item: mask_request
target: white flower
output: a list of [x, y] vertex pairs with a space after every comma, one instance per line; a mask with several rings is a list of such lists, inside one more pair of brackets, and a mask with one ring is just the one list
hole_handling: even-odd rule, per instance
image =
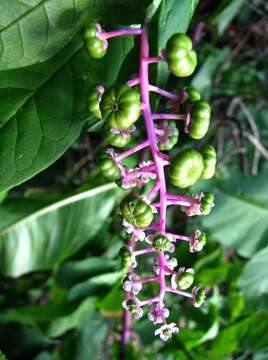
[[148, 315], [149, 320], [155, 324], [163, 323], [166, 317], [167, 319], [169, 315], [169, 310], [166, 308], [159, 308], [159, 306], [154, 306], [156, 307], [153, 307], [149, 310]]
[[139, 276], [135, 274], [129, 274], [123, 284], [123, 289], [127, 292], [129, 292], [135, 295], [136, 295], [140, 292], [142, 288], [142, 284]]
[[137, 229], [132, 225], [128, 223], [125, 219], [123, 219], [122, 224], [125, 228], [125, 230], [128, 234], [132, 234], [133, 239], [136, 241], [144, 241], [145, 237], [145, 235], [144, 231]]
[[132, 313], [135, 317], [137, 319], [141, 318], [143, 315], [143, 311], [140, 305], [135, 300], [131, 299], [127, 300], [124, 300], [122, 303], [123, 308], [127, 310]]
[[182, 205], [181, 209], [187, 216], [191, 217], [197, 215], [201, 215], [201, 200], [204, 196], [204, 194], [202, 191], [200, 194], [196, 194], [193, 198], [196, 200], [198, 200], [198, 202], [195, 202], [192, 206], [188, 207], [183, 207]]
[[160, 335], [160, 338], [164, 341], [165, 341], [169, 340], [172, 336], [172, 335], [177, 333], [179, 332], [179, 328], [177, 327], [176, 323], [169, 323], [171, 324], [166, 324], [161, 326], [160, 328], [155, 331], [155, 336]]

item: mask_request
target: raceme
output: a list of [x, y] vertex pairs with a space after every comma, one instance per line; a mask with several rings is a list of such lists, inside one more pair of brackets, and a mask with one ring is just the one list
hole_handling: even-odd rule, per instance
[[[86, 46], [90, 55], [94, 58], [98, 59], [104, 56], [108, 49], [108, 39], [119, 36], [140, 36], [140, 55], [138, 75], [131, 79], [125, 84], [117, 84], [107, 89], [100, 85], [90, 91], [88, 99], [90, 113], [104, 122], [103, 133], [109, 147], [102, 149], [98, 156], [98, 166], [107, 180], [114, 181], [123, 189], [136, 189], [135, 194], [128, 195], [122, 202], [120, 207], [123, 225], [130, 238], [120, 251], [120, 255], [125, 273], [125, 277], [122, 285], [125, 293], [122, 337], [121, 342], [126, 344], [131, 334], [131, 315], [138, 319], [143, 316], [144, 308], [148, 307], [148, 320], [161, 327], [154, 331], [165, 342], [180, 330], [175, 322], [168, 323], [169, 311], [165, 303], [165, 293], [171, 293], [191, 299], [193, 306], [200, 307], [205, 300], [207, 289], [194, 286], [194, 271], [190, 268], [180, 267], [176, 270], [178, 263], [176, 258], [172, 256], [178, 243], [183, 240], [189, 243], [189, 252], [200, 252], [206, 244], [206, 234], [198, 229], [189, 235], [170, 233], [167, 228], [167, 207], [178, 206], [187, 216], [208, 215], [214, 205], [214, 196], [211, 192], [197, 194], [193, 196], [183, 196], [170, 193], [167, 188], [167, 177], [172, 185], [181, 189], [186, 189], [196, 183], [199, 178], [208, 179], [214, 175], [216, 164], [216, 151], [211, 145], [205, 145], [199, 150], [186, 148], [173, 157], [164, 152], [176, 147], [179, 137], [177, 122], [182, 122], [183, 131], [193, 139], [202, 139], [209, 129], [211, 110], [209, 104], [201, 99], [199, 92], [192, 85], [178, 91], [168, 91], [152, 84], [149, 79], [149, 65], [161, 62], [166, 62], [171, 73], [178, 77], [187, 77], [193, 73], [197, 64], [197, 54], [193, 49], [191, 40], [186, 34], [176, 33], [168, 40], [166, 48], [159, 56], [150, 57], [147, 25], [136, 28], [123, 29], [107, 32], [98, 24], [91, 24], [86, 30], [84, 36]], [[168, 113], [153, 113], [150, 101], [150, 93], [156, 93], [167, 99], [167, 108], [172, 110]], [[140, 256], [153, 256], [156, 261], [152, 266], [152, 275], [143, 278], [138, 275], [139, 260]], [[146, 149], [150, 151], [150, 160], [142, 160], [136, 168], [130, 169], [124, 164], [124, 160]], [[118, 150], [130, 144], [137, 127], [143, 119], [146, 130], [146, 138], [123, 152]], [[157, 296], [146, 298], [142, 294], [143, 287], [152, 282], [158, 283], [159, 291]], [[145, 184], [147, 191], [144, 195]]]

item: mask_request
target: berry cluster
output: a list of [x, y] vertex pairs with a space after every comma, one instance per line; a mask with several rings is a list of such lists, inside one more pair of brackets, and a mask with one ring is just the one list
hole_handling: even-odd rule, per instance
[[[185, 87], [179, 92], [170, 92], [149, 83], [149, 65], [165, 60], [172, 75], [185, 78], [193, 73], [197, 64], [197, 54], [192, 48], [192, 40], [184, 34], [176, 33], [169, 39], [165, 50], [158, 57], [150, 57], [146, 26], [106, 32], [98, 24], [89, 26], [85, 33], [85, 42], [90, 55], [98, 59], [106, 53], [108, 46], [107, 39], [116, 36], [132, 35], [140, 36], [141, 44], [139, 71], [138, 76], [130, 80], [125, 84], [117, 84], [108, 89], [98, 86], [89, 93], [89, 110], [96, 117], [103, 120], [103, 134], [108, 144], [116, 148], [123, 148], [133, 142], [132, 136], [136, 129], [135, 125], [139, 119], [143, 118], [146, 129], [146, 139], [121, 153], [111, 147], [102, 150], [98, 157], [98, 165], [105, 178], [116, 183], [124, 189], [143, 189], [143, 195], [129, 195], [122, 202], [120, 207], [123, 225], [129, 237], [128, 243], [121, 248], [120, 255], [125, 272], [123, 287], [125, 292], [123, 333], [121, 341], [126, 342], [130, 334], [130, 313], [136, 318], [143, 316], [143, 306], [149, 306], [147, 318], [155, 324], [162, 324], [155, 332], [162, 340], [166, 340], [179, 331], [176, 323], [167, 323], [169, 311], [165, 304], [165, 293], [172, 293], [190, 298], [195, 307], [201, 306], [206, 296], [206, 289], [194, 286], [190, 292], [185, 290], [192, 288], [194, 281], [194, 269], [181, 267], [176, 271], [177, 259], [171, 256], [179, 240], [189, 242], [189, 252], [197, 252], [202, 250], [206, 243], [206, 234], [198, 229], [190, 235], [173, 234], [167, 231], [166, 216], [168, 206], [179, 206], [187, 216], [200, 215], [208, 215], [214, 205], [214, 196], [211, 192], [187, 196], [178, 195], [168, 192], [166, 177], [168, 177], [171, 184], [181, 189], [191, 187], [199, 178], [208, 179], [214, 175], [216, 164], [216, 151], [211, 145], [205, 145], [198, 151], [188, 147], [173, 157], [163, 152], [172, 149], [178, 141], [179, 135], [178, 122], [182, 122], [182, 130], [193, 139], [202, 139], [209, 129], [211, 110], [209, 104], [201, 99], [199, 92], [191, 86]], [[135, 272], [138, 257], [147, 254], [153, 255], [155, 260], [151, 276], [142, 278]], [[153, 113], [150, 104], [150, 92], [156, 93], [168, 99], [166, 108], [171, 109], [170, 113]], [[125, 159], [145, 149], [150, 149], [150, 160], [141, 162], [135, 169], [129, 169], [124, 163]], [[157, 296], [145, 299], [142, 293], [143, 285], [154, 282], [159, 284], [159, 292]]]

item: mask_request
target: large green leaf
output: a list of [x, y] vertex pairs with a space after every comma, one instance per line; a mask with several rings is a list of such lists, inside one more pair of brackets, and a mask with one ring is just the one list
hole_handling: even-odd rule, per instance
[[[165, 49], [167, 41], [171, 35], [177, 32], [181, 32], [185, 33], [187, 30], [192, 17], [199, 0], [163, 0], [161, 4], [159, 13], [158, 22], [158, 31], [157, 50], [159, 54], [163, 49]], [[165, 83], [168, 76], [168, 72], [167, 67], [165, 63], [159, 63], [157, 71], [157, 81], [160, 83]]]
[[246, 299], [250, 305], [258, 309], [267, 309], [268, 305], [268, 268], [267, 264], [268, 254], [268, 246], [255, 255], [246, 265], [242, 273], [239, 281], [239, 285], [244, 294]]
[[73, 358], [75, 360], [87, 360], [89, 359], [96, 360], [100, 359], [103, 353], [103, 343], [107, 334], [108, 328], [108, 324], [107, 320], [101, 317], [99, 313], [95, 312], [90, 314], [84, 320], [81, 324], [77, 344], [76, 353]]
[[81, 39], [78, 35], [74, 40], [69, 43], [58, 55], [44, 63], [17, 70], [0, 72], [0, 105], [2, 110], [0, 116], [0, 191], [17, 185], [34, 175], [58, 159], [75, 140], [78, 136], [88, 117], [87, 102], [87, 93], [89, 88], [96, 84], [102, 83], [107, 87], [115, 80], [123, 60], [133, 45], [133, 38], [115, 39], [111, 42], [107, 56], [101, 61], [92, 60], [82, 48], [83, 44]]
[[34, 0], [23, 2], [16, 0], [2, 0], [0, 6], [0, 51], [1, 55], [0, 70], [12, 69], [27, 66], [44, 61], [53, 56], [64, 47], [81, 28], [88, 22], [97, 21], [108, 23], [138, 23], [142, 21], [145, 15], [145, 10], [150, 1], [134, 1], [136, 2], [121, 0], [97, 0]]
[[212, 343], [211, 346], [211, 350], [209, 359], [225, 359], [227, 355], [233, 353], [234, 351], [243, 349], [250, 350], [256, 350], [261, 349], [267, 346], [268, 342], [267, 329], [268, 331], [268, 317], [267, 313], [256, 313], [222, 330]]
[[215, 189], [215, 206], [210, 215], [202, 218], [202, 222], [214, 238], [222, 243], [226, 246], [232, 246], [241, 256], [249, 257], [262, 248], [267, 245], [268, 227], [268, 192], [267, 171], [263, 171], [258, 177], [243, 177], [238, 174], [229, 179], [217, 182]]
[[[0, 270], [3, 275], [16, 276], [32, 271], [50, 268], [59, 263], [74, 253], [94, 237], [107, 219], [115, 204], [116, 199], [123, 194], [121, 190], [115, 188], [115, 184], [109, 184], [78, 194], [26, 215], [21, 214], [19, 218], [12, 223], [5, 227], [0, 228]], [[4, 204], [0, 209], [0, 213], [5, 211]]]

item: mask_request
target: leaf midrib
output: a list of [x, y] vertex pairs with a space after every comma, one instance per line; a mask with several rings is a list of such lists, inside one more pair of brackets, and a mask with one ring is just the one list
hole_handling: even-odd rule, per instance
[[56, 210], [63, 207], [79, 201], [88, 198], [92, 197], [101, 193], [104, 192], [115, 189], [118, 187], [113, 183], [109, 183], [104, 185], [103, 185], [93, 189], [88, 190], [88, 191], [77, 194], [47, 206], [31, 214], [26, 216], [23, 218], [4, 228], [0, 230], [0, 236], [6, 235], [5, 234], [21, 224], [26, 222], [31, 221], [31, 219], [37, 218], [48, 213]]

